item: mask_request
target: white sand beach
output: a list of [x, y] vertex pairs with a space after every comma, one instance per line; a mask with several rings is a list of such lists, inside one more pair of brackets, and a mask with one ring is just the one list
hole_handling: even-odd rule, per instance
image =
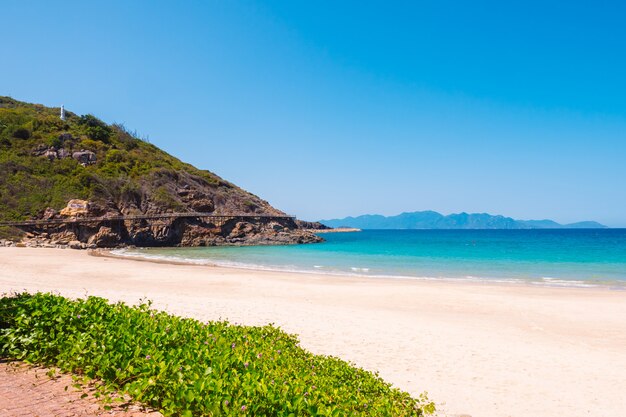
[[134, 303], [143, 298], [153, 299], [155, 308], [204, 320], [224, 319], [250, 325], [273, 323], [300, 337], [302, 346], [316, 353], [338, 356], [367, 369], [379, 371], [381, 376], [403, 390], [416, 394], [426, 391], [438, 405], [441, 415], [483, 417], [547, 417], [578, 416], [616, 417], [626, 415], [626, 291], [603, 289], [552, 288], [527, 285], [461, 283], [413, 280], [375, 279], [232, 269], [207, 266], [180, 265], [91, 256], [86, 251], [22, 248], [0, 248], [0, 291], [51, 291], [74, 297], [93, 295]]

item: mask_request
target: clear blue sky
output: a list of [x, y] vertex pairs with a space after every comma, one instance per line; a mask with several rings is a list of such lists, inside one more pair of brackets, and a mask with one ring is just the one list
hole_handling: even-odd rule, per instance
[[393, 214], [430, 208], [446, 214], [459, 211], [496, 213], [521, 218], [550, 218], [564, 222], [592, 219], [613, 226], [626, 226], [626, 6], [624, 2], [529, 1], [325, 2], [181, 1], [3, 1], [1, 5], [3, 38], [0, 44], [0, 94], [53, 106], [62, 104], [78, 114], [93, 113], [108, 122], [123, 122], [175, 156], [216, 173], [262, 197], [284, 210], [310, 220], [368, 213]]

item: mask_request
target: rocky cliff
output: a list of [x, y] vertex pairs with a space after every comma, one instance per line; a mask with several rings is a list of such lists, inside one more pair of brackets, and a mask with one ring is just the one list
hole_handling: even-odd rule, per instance
[[[20, 102], [7, 97], [0, 97], [0, 221], [15, 221], [29, 219], [58, 219], [145, 215], [168, 213], [197, 212], [225, 215], [286, 216], [283, 212], [273, 207], [267, 202], [208, 171], [198, 169], [177, 159], [136, 136], [122, 125], [109, 125], [90, 115], [80, 116], [66, 110], [64, 121], [59, 118], [59, 109]], [[311, 243], [322, 239], [300, 227], [293, 219], [280, 218], [245, 220], [234, 218], [222, 223], [200, 218], [178, 218], [134, 221], [105, 221], [87, 224], [27, 227], [20, 231], [8, 228], [0, 229], [0, 238], [14, 238], [20, 234], [33, 244], [50, 245], [69, 244], [93, 247], [113, 247], [123, 245], [152, 246], [183, 246]]]

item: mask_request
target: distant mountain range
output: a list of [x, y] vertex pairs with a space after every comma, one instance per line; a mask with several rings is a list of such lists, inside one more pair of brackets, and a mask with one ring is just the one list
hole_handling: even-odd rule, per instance
[[356, 217], [348, 217], [341, 219], [319, 220], [322, 224], [332, 227], [349, 227], [363, 229], [528, 229], [605, 228], [607, 227], [594, 221], [586, 221], [568, 224], [560, 224], [551, 220], [518, 220], [500, 215], [492, 215], [485, 213], [462, 213], [446, 215], [433, 211], [418, 211], [414, 212], [407, 212], [394, 216], [370, 215], [363, 215]]

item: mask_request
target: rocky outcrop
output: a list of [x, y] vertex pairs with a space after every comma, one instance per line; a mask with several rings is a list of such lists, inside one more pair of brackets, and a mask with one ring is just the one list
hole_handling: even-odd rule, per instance
[[114, 232], [112, 228], [105, 226], [101, 226], [95, 234], [88, 238], [88, 244], [93, 245], [97, 247], [115, 247], [119, 245], [123, 241], [123, 237], [121, 233]]
[[64, 246], [76, 249], [95, 248], [111, 248], [125, 246], [153, 247], [158, 246], [214, 246], [227, 245], [234, 246], [257, 245], [279, 245], [313, 243], [323, 240], [308, 230], [298, 228], [294, 221], [289, 219], [244, 221], [233, 219], [220, 226], [194, 219], [183, 218], [169, 221], [108, 221], [104, 220], [98, 225], [85, 225], [59, 226], [48, 228], [46, 232], [32, 229], [23, 241], [29, 246], [43, 246], [47, 247]]
[[195, 211], [197, 212], [208, 213], [213, 212], [215, 208], [214, 203], [209, 199], [205, 198], [197, 200], [193, 200], [190, 204], [191, 208]]
[[[66, 207], [59, 212], [60, 216], [67, 217], [71, 217], [86, 216], [89, 211], [89, 202], [85, 200], [73, 199], [68, 202]], [[45, 217], [47, 214], [47, 219], [51, 219], [54, 215], [52, 209], [48, 208], [44, 213]]]
[[319, 222], [315, 222], [300, 220], [296, 220], [296, 222], [299, 227], [303, 229], [314, 230], [327, 230], [332, 229], [332, 228]]
[[72, 158], [78, 161], [83, 166], [95, 164], [97, 161], [97, 157], [95, 153], [91, 151], [82, 149], [81, 150], [76, 152], [72, 153]]
[[[23, 241], [27, 246], [68, 247], [75, 249], [96, 248], [110, 248], [126, 246], [154, 247], [163, 246], [271, 245], [300, 244], [322, 242], [322, 239], [303, 227], [299, 222], [287, 217], [282, 218], [270, 217], [246, 218], [236, 217], [217, 224], [206, 218], [173, 218], [116, 220], [121, 216], [132, 214], [158, 214], [158, 206], [149, 205], [147, 213], [139, 211], [136, 205], [130, 204], [125, 207], [125, 213], [104, 204], [75, 199], [59, 212], [48, 208], [40, 217], [47, 220], [59, 220], [87, 218], [98, 220], [87, 223], [72, 223], [54, 224], [29, 227]], [[198, 204], [189, 204], [194, 211], [206, 213], [214, 208], [210, 200], [204, 198], [197, 200]]]
[[294, 228], [292, 221], [279, 222], [275, 221], [261, 222], [250, 222], [233, 220], [221, 227], [210, 227], [199, 225], [187, 225], [181, 238], [181, 246], [206, 246], [229, 245], [269, 245], [314, 243], [322, 241], [316, 235], [301, 229]]
[[[262, 217], [267, 216], [286, 216], [265, 202], [255, 197], [243, 201], [235, 197], [226, 198], [220, 193], [225, 187], [217, 186], [218, 193], [186, 173], [177, 173], [173, 179], [162, 172], [161, 182], [156, 182], [162, 188], [171, 188], [176, 199], [165, 202], [159, 199], [161, 195], [150, 190], [138, 190], [121, 194], [116, 201], [112, 199], [94, 201], [71, 199], [60, 212], [48, 207], [37, 218], [47, 220], [63, 220], [87, 218], [98, 218], [95, 222], [72, 224], [55, 224], [24, 228], [30, 234], [24, 242], [31, 246], [59, 246], [77, 248], [110, 248], [124, 246], [152, 247], [157, 246], [206, 246], [229, 245], [276, 245], [314, 243], [324, 241], [308, 229], [325, 227], [311, 223], [295, 221], [290, 218]], [[156, 215], [174, 211], [175, 206], [178, 212], [195, 212], [236, 217], [224, 223], [215, 224], [205, 218], [187, 218], [128, 220], [114, 220], [121, 216], [144, 215]], [[242, 221], [240, 215], [260, 216]]]

